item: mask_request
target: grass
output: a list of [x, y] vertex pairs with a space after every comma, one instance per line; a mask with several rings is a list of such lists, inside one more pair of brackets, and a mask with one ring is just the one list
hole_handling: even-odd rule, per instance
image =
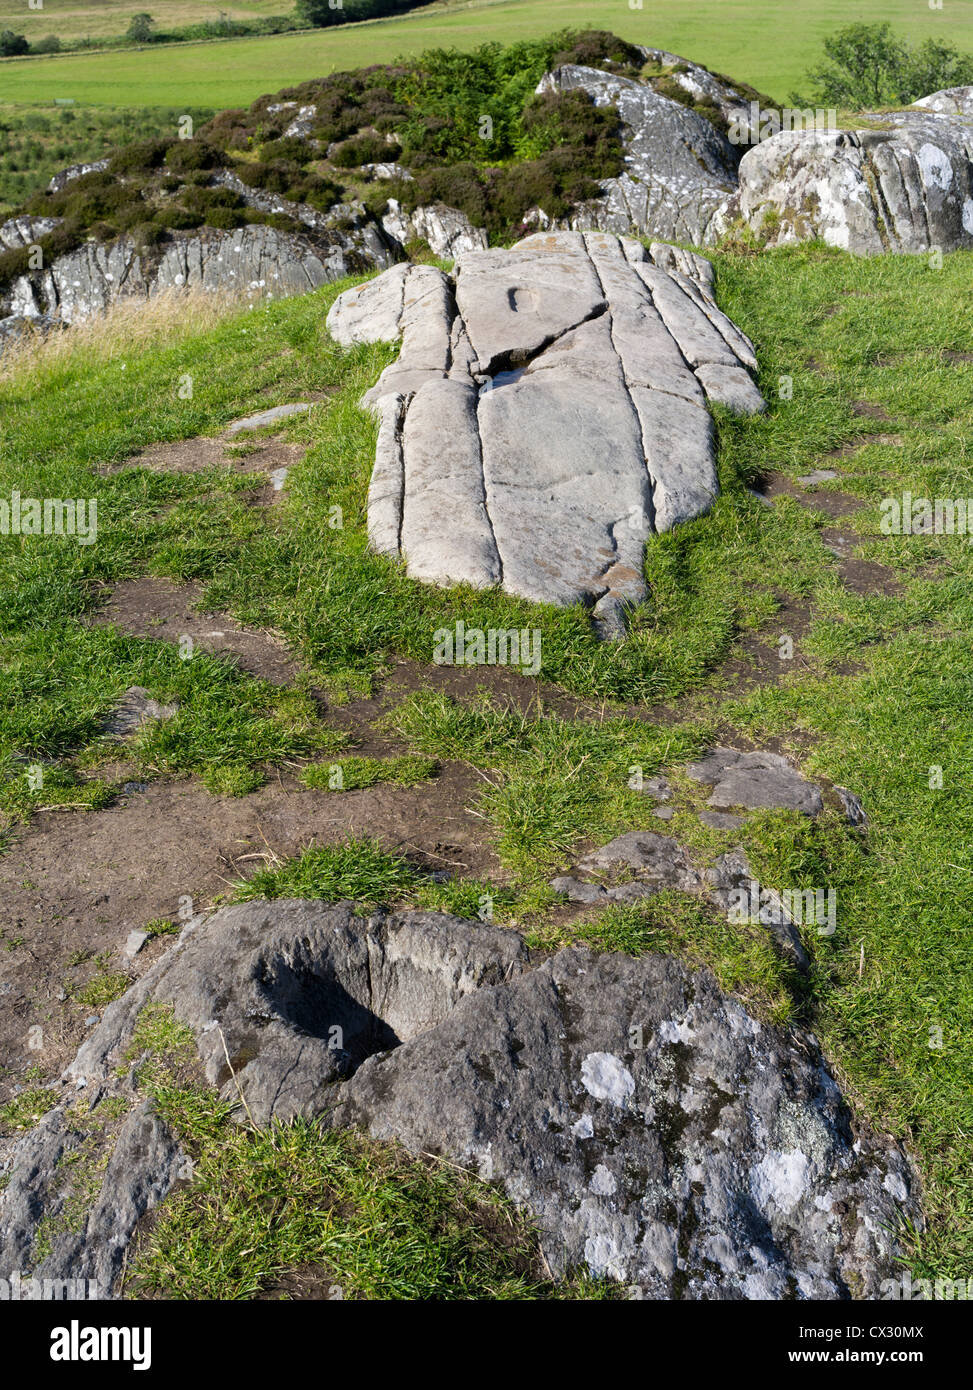
[[488, 775], [488, 784], [476, 806], [494, 828], [496, 849], [505, 866], [536, 878], [554, 870], [578, 843], [600, 835], [608, 837], [630, 827], [651, 825], [652, 802], [629, 785], [635, 767], [650, 777], [669, 761], [684, 759], [706, 744], [707, 727], [659, 728], [634, 718], [610, 717], [596, 723], [569, 721], [551, 713], [523, 714], [494, 706], [487, 695], [470, 701], [457, 701], [438, 693], [420, 692], [400, 704], [388, 722], [411, 745], [445, 758], [470, 762]]
[[[973, 1009], [966, 937], [973, 896], [969, 632], [973, 623], [973, 550], [964, 536], [881, 536], [879, 504], [884, 496], [973, 496], [973, 350], [965, 301], [973, 257], [957, 252], [936, 271], [922, 258], [858, 259], [810, 246], [756, 255], [727, 252], [716, 257], [721, 304], [759, 344], [767, 416], [719, 419], [721, 497], [709, 516], [651, 542], [645, 562], [650, 596], [625, 644], [598, 644], [581, 612], [542, 609], [496, 594], [426, 589], [365, 548], [364, 513], [375, 426], [355, 402], [391, 355], [382, 346], [341, 353], [322, 334], [325, 310], [341, 286], [253, 311], [201, 310], [195, 322], [158, 305], [148, 326], [120, 318], [11, 355], [0, 379], [0, 495], [99, 496], [99, 544], [85, 548], [39, 538], [4, 539], [0, 551], [3, 710], [0, 743], [9, 776], [23, 776], [23, 757], [84, 774], [84, 752], [99, 749], [98, 718], [130, 683], [163, 700], [178, 696], [180, 726], [159, 725], [136, 749], [161, 774], [258, 777], [266, 761], [348, 762], [337, 734], [322, 725], [302, 688], [272, 690], [207, 660], [186, 670], [166, 647], [84, 625], [102, 586], [145, 572], [201, 582], [212, 605], [284, 634], [316, 683], [363, 693], [384, 682], [397, 656], [430, 663], [435, 629], [454, 625], [541, 628], [544, 680], [583, 701], [586, 713], [571, 720], [540, 705], [518, 714], [496, 695], [455, 700], [427, 690], [401, 700], [388, 725], [412, 757], [469, 762], [483, 776], [475, 809], [501, 860], [502, 882], [435, 883], [379, 846], [312, 849], [294, 865], [272, 864], [241, 891], [437, 904], [476, 918], [489, 898], [498, 920], [524, 921], [539, 944], [578, 939], [606, 949], [673, 949], [700, 960], [774, 1016], [811, 1022], [863, 1114], [912, 1142], [924, 1177], [930, 1228], [911, 1253], [914, 1273], [964, 1278], [971, 1270], [970, 1043]], [[836, 935], [815, 940], [813, 981], [801, 996], [760, 944], [688, 906], [664, 902], [555, 930], [546, 878], [571, 862], [583, 843], [652, 823], [650, 800], [628, 786], [633, 767], [679, 780], [679, 769], [704, 741], [778, 738], [812, 774], [855, 789], [870, 815], [868, 835], [856, 837], [836, 818], [758, 817], [743, 836], [759, 878], [774, 887], [834, 886], [839, 903]], [[217, 431], [232, 417], [313, 391], [327, 393], [327, 403], [287, 428], [308, 449], [269, 525], [245, 503], [229, 469], [194, 475], [104, 471], [142, 445]], [[767, 509], [747, 489], [765, 471], [795, 477], [832, 462], [863, 507], [839, 528], [894, 576], [886, 590], [860, 594], [842, 584], [825, 534], [829, 517], [784, 499]], [[776, 647], [784, 601], [805, 606], [810, 617], [778, 682], [745, 692], [723, 664], [752, 636]], [[704, 857], [731, 844], [681, 809], [668, 829]], [[175, 384], [187, 370], [198, 384], [192, 401], [179, 400]], [[260, 736], [255, 750], [234, 728], [239, 720]]]
[[15, 1133], [31, 1129], [53, 1106], [57, 1100], [57, 1091], [47, 1087], [25, 1088], [0, 1108], [0, 1133]]
[[[305, 33], [181, 45], [167, 48], [163, 60], [149, 49], [8, 60], [1, 64], [6, 100], [42, 104], [69, 97], [85, 105], [242, 107], [261, 94], [330, 72], [383, 62], [433, 46], [472, 48], [484, 42], [535, 38], [566, 27], [608, 29], [628, 40], [673, 51], [786, 100], [820, 54], [821, 40], [849, 22], [845, 0], [795, 0], [783, 25], [775, 0], [695, 0], [692, 5], [670, 2], [634, 11], [614, 0], [477, 0], [428, 8], [396, 18]], [[896, 32], [917, 43], [948, 28], [947, 39], [963, 50], [973, 49], [973, 4], [968, 0], [951, 0], [942, 15], [910, 0], [858, 0], [853, 18], [865, 22], [891, 21]]]
[[529, 948], [550, 951], [569, 945], [582, 945], [598, 951], [620, 951], [637, 957], [648, 952], [678, 953], [697, 965], [710, 966], [723, 988], [742, 997], [753, 1014], [779, 1026], [806, 1015], [808, 987], [771, 946], [764, 932], [748, 924], [732, 924], [702, 901], [667, 890], [650, 899], [631, 904], [612, 904], [591, 920], [558, 927], [542, 923], [527, 930], [526, 938]]
[[101, 1009], [123, 995], [132, 983], [131, 977], [125, 973], [111, 970], [109, 962], [110, 958], [106, 955], [96, 958], [96, 972], [83, 984], [72, 990], [75, 1001], [83, 1007], [91, 1009]]
[[346, 757], [339, 762], [314, 764], [304, 769], [300, 778], [303, 785], [313, 790], [336, 791], [362, 790], [381, 784], [411, 787], [431, 779], [435, 775], [437, 764], [433, 759], [412, 755], [405, 755], [400, 757], [378, 758], [355, 756]]
[[289, 1297], [288, 1276], [315, 1284], [319, 1297], [343, 1299], [460, 1299], [611, 1298], [616, 1290], [583, 1278], [553, 1283], [544, 1269], [532, 1226], [497, 1189], [448, 1164], [348, 1133], [328, 1132], [306, 1119], [260, 1131], [233, 1121], [232, 1107], [191, 1079], [192, 1036], [166, 1006], [150, 1005], [140, 1013], [127, 1058], [137, 1062], [137, 1084], [194, 1159], [193, 1181], [168, 1199], [139, 1248], [126, 1285], [127, 1296], [199, 1300]]
[[176, 130], [179, 117], [188, 113], [198, 125], [214, 113], [207, 108], [180, 110], [151, 107], [82, 106], [62, 107], [5, 103], [0, 104], [0, 219], [36, 192], [45, 188], [55, 173], [75, 163], [94, 162], [116, 147]]
[[[64, 42], [86, 39], [96, 40], [124, 34], [136, 9], [128, 0], [98, 0], [96, 7], [87, 0], [43, 0], [42, 8], [32, 9], [20, 0], [0, 0], [0, 28], [23, 34], [33, 43], [53, 32]], [[213, 6], [196, 0], [155, 0], [150, 10], [157, 21], [157, 28], [174, 29], [215, 19], [216, 12]], [[243, 21], [286, 13], [292, 7], [287, 0], [227, 0], [218, 9], [232, 21]]]
[[128, 1295], [197, 1300], [249, 1298], [269, 1290], [271, 1297], [283, 1276], [296, 1272], [308, 1277], [331, 1299], [486, 1300], [611, 1296], [612, 1290], [585, 1280], [557, 1286], [543, 1275], [534, 1235], [526, 1221], [498, 1191], [445, 1164], [412, 1157], [400, 1149], [299, 1121], [258, 1133], [230, 1122], [228, 1108], [206, 1092], [165, 1088], [156, 1091], [156, 1107], [195, 1156], [193, 1185], [169, 1198], [128, 1279]]
[[387, 854], [377, 841], [362, 839], [305, 851], [302, 855], [279, 866], [260, 871], [235, 887], [234, 901], [247, 901], [257, 898], [319, 898], [331, 900], [350, 899], [360, 903], [386, 903], [397, 899], [421, 882], [423, 875], [402, 856]]

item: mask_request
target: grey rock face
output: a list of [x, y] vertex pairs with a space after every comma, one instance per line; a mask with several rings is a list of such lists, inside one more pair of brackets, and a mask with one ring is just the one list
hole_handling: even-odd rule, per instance
[[578, 209], [568, 220], [571, 228], [600, 230], [624, 234], [634, 232], [704, 245], [712, 218], [736, 186], [737, 151], [708, 120], [643, 83], [583, 66], [564, 65], [541, 79], [537, 92], [560, 92], [581, 89], [599, 106], [615, 105], [622, 121], [626, 172], [605, 182], [602, 196]]
[[742, 807], [748, 809], [792, 809], [816, 817], [823, 808], [823, 800], [818, 787], [804, 779], [783, 756], [767, 752], [746, 753], [731, 749], [717, 748], [700, 761], [687, 766], [687, 774], [695, 780], [714, 786], [708, 805], [717, 811]]
[[117, 738], [123, 738], [135, 733], [147, 723], [154, 720], [165, 720], [173, 717], [178, 711], [178, 704], [164, 705], [150, 697], [145, 687], [133, 686], [126, 690], [122, 699], [116, 708], [103, 720], [102, 727], [104, 732]]
[[[692, 972], [674, 958], [565, 951], [536, 966], [516, 934], [431, 912], [356, 918], [350, 904], [254, 901], [189, 924], [172, 950], [109, 1010], [65, 1074], [66, 1099], [4, 1154], [5, 1187], [0, 1194], [0, 1271], [94, 1278], [112, 1295], [138, 1218], [192, 1170], [161, 1123], [117, 1074], [144, 1004], [169, 1004], [195, 1037], [204, 1072], [229, 1097], [240, 1091], [258, 1124], [304, 1112], [470, 1166], [534, 1215], [548, 1264], [558, 1274], [579, 1266], [632, 1285], [634, 1296], [652, 1299], [819, 1298], [871, 1297], [895, 1265], [897, 1221], [920, 1215], [909, 1166], [896, 1146], [855, 1128], [813, 1039], [764, 1026], [721, 991], [708, 971]], [[130, 1095], [130, 1110], [93, 1139], [68, 1098], [83, 1094], [96, 1104], [107, 1093]], [[82, 1146], [104, 1179], [79, 1213], [61, 1181]]]
[[534, 1214], [546, 1257], [555, 1274], [585, 1264], [593, 1273], [627, 1282], [646, 1299], [837, 1298], [873, 1296], [894, 1262], [895, 1241], [884, 1228], [915, 1207], [906, 1163], [894, 1147], [857, 1136], [812, 1038], [801, 1038], [806, 1055], [786, 1036], [759, 1023], [720, 991], [708, 972], [692, 973], [672, 958], [650, 955], [639, 959], [569, 949], [500, 987], [481, 989], [463, 1000], [443, 1024], [385, 1055], [371, 1057], [338, 1093], [329, 1119], [474, 1168]]
[[10, 250], [29, 246], [54, 229], [62, 219], [53, 217], [17, 216], [0, 224], [0, 247]]
[[[118, 1121], [102, 1120], [98, 1102], [117, 1098], [121, 1090], [97, 1086], [82, 1097], [78, 1092], [48, 1113], [34, 1129], [10, 1147], [2, 1167], [8, 1181], [0, 1199], [0, 1276], [9, 1280], [13, 1273], [51, 1281], [88, 1280], [88, 1297], [111, 1297], [124, 1266], [126, 1254], [139, 1219], [167, 1195], [176, 1179], [187, 1175], [188, 1159], [161, 1120], [142, 1101]], [[78, 1099], [91, 1105], [78, 1110]]]
[[401, 354], [363, 398], [381, 421], [369, 502], [369, 534], [373, 549], [405, 557], [410, 574], [430, 582], [493, 585], [539, 602], [589, 605], [606, 632], [619, 629], [625, 608], [643, 597], [642, 558], [646, 537], [706, 512], [717, 491], [712, 423], [705, 399], [736, 408], [763, 405], [748, 373], [756, 364], [752, 344], [720, 311], [713, 300], [711, 267], [703, 259], [659, 243], [650, 248], [603, 233], [559, 232], [529, 236], [511, 249], [464, 254], [452, 278], [428, 267], [399, 267], [338, 297], [328, 314], [327, 328], [341, 344], [402, 338]]
[[239, 419], [231, 423], [226, 430], [228, 437], [233, 437], [242, 432], [257, 430], [271, 426], [285, 420], [307, 413], [311, 408], [311, 404], [298, 402], [274, 407]]
[[[950, 113], [945, 94], [936, 94], [934, 105], [874, 117], [886, 127], [832, 132], [781, 132], [750, 150], [740, 162], [740, 190], [709, 228], [715, 237], [739, 215], [771, 245], [791, 244], [814, 237], [854, 253], [949, 251], [973, 246], [973, 115]], [[765, 220], [771, 211], [776, 219], [772, 225]], [[966, 98], [949, 98], [956, 105]]]
[[[3, 314], [31, 317], [47, 315], [68, 323], [91, 317], [122, 297], [146, 298], [164, 290], [183, 287], [236, 294], [253, 299], [277, 298], [305, 292], [338, 278], [393, 264], [396, 253], [373, 225], [364, 221], [341, 232], [309, 224], [307, 235], [280, 231], [274, 227], [257, 224], [226, 232], [176, 233], [160, 254], [142, 255], [127, 234], [107, 245], [91, 242], [57, 259], [47, 268], [19, 278], [0, 299]], [[314, 219], [322, 216], [308, 209], [304, 210]]]
[[[290, 119], [284, 132], [285, 138], [295, 138], [308, 139], [317, 114], [317, 108], [314, 104], [299, 105], [295, 100], [268, 105], [267, 110], [268, 115], [286, 113]], [[320, 142], [310, 142], [316, 144]]]
[[125, 996], [111, 1005], [64, 1075], [87, 1083], [108, 1078], [123, 1053], [140, 1011], [148, 1001], [172, 1005], [176, 1019], [193, 1029], [207, 1080], [232, 1101], [242, 1095], [256, 1124], [316, 1111], [327, 1086], [350, 1075], [370, 1052], [389, 1048], [442, 1020], [463, 994], [486, 983], [498, 983], [524, 966], [525, 952], [518, 933], [474, 925], [440, 914], [413, 913], [368, 919], [356, 917], [350, 902], [330, 907], [314, 901], [252, 902], [227, 908], [202, 925], [184, 928], [178, 942]]
[[957, 115], [973, 117], [973, 87], [967, 86], [945, 89], [913, 102], [912, 106], [943, 115]]
[[434, 256], [453, 259], [466, 252], [487, 249], [488, 241], [485, 229], [475, 228], [464, 213], [442, 204], [433, 204], [418, 207], [410, 213], [404, 212], [396, 199], [389, 199], [389, 211], [382, 218], [382, 228], [404, 252], [406, 244], [417, 237], [425, 240]]
[[48, 185], [48, 192], [59, 192], [69, 183], [78, 178], [90, 173], [101, 172], [107, 169], [110, 160], [106, 158], [89, 163], [79, 163], [68, 167], [56, 173], [51, 179]]
[[49, 315], [22, 315], [16, 314], [0, 319], [0, 346], [5, 342], [12, 342], [26, 335], [37, 334], [46, 334], [62, 326], [58, 320]]
[[673, 70], [668, 74], [669, 79], [696, 101], [708, 101], [716, 106], [727, 123], [747, 117], [749, 106], [747, 95], [735, 87], [732, 83], [701, 66], [683, 57], [664, 50], [642, 47], [645, 61]]
[[700, 876], [691, 864], [686, 851], [672, 838], [651, 832], [630, 832], [616, 838], [580, 861], [579, 868], [588, 873], [607, 871], [621, 867], [632, 869], [657, 889], [671, 887], [692, 892], [700, 883]]

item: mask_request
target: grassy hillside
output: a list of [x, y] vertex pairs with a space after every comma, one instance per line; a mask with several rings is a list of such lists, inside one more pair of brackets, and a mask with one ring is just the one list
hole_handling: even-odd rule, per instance
[[[903, 36], [915, 42], [941, 35], [960, 48], [973, 49], [973, 0], [950, 0], [940, 13], [912, 0], [792, 0], [783, 19], [779, 0], [666, 0], [632, 11], [620, 0], [471, 0], [392, 19], [308, 33], [168, 47], [164, 54], [143, 50], [7, 61], [0, 64], [0, 92], [5, 100], [46, 104], [60, 97], [105, 106], [244, 106], [261, 94], [304, 80], [441, 45], [471, 48], [487, 40], [535, 38], [566, 27], [608, 29], [630, 41], [668, 48], [785, 100], [818, 56], [823, 37], [854, 21], [890, 21]], [[148, 7], [159, 19], [169, 8], [164, 2]]]
[[[97, 160], [118, 146], [157, 136], [160, 128], [175, 129], [180, 116], [188, 113], [183, 109], [92, 107], [57, 107], [41, 108], [30, 105], [0, 105], [0, 218], [12, 211], [32, 194], [45, 187], [54, 173], [72, 164]], [[213, 114], [210, 109], [188, 111], [198, 124]]]
[[[384, 690], [401, 751], [477, 769], [473, 802], [501, 868], [496, 885], [456, 880], [440, 890], [444, 905], [466, 912], [484, 890], [543, 946], [578, 936], [606, 949], [679, 951], [704, 962], [773, 1017], [810, 1022], [863, 1111], [916, 1146], [931, 1228], [913, 1247], [914, 1269], [950, 1278], [972, 1274], [969, 1066], [973, 1019], [967, 940], [973, 897], [969, 634], [973, 621], [973, 551], [964, 535], [881, 536], [878, 503], [885, 496], [950, 497], [970, 492], [973, 348], [965, 297], [973, 256], [956, 253], [937, 271], [922, 258], [857, 258], [813, 248], [716, 256], [722, 304], [758, 343], [768, 415], [720, 421], [721, 496], [710, 515], [650, 541], [645, 562], [650, 599], [621, 649], [596, 641], [582, 612], [538, 608], [502, 594], [426, 588], [365, 547], [364, 512], [376, 428], [356, 402], [390, 356], [387, 345], [341, 352], [324, 335], [325, 309], [341, 287], [223, 318], [212, 305], [197, 322], [177, 304], [69, 333], [6, 358], [0, 388], [0, 494], [99, 498], [99, 544], [68, 546], [29, 536], [0, 550], [3, 589], [0, 760], [10, 776], [2, 803], [13, 828], [40, 804], [102, 805], [118, 793], [99, 721], [130, 685], [142, 685], [160, 702], [179, 701], [179, 717], [145, 731], [133, 749], [144, 777], [199, 777], [214, 793], [249, 795], [275, 766], [327, 756], [343, 737], [299, 687], [270, 687], [205, 654], [183, 663], [174, 644], [87, 623], [102, 587], [143, 573], [204, 585], [209, 606], [283, 635], [317, 681], [333, 690]], [[867, 837], [852, 836], [840, 817], [758, 816], [747, 823], [746, 844], [761, 881], [781, 887], [829, 884], [839, 896], [837, 933], [807, 940], [815, 962], [810, 985], [798, 989], [763, 942], [728, 932], [726, 922], [662, 899], [565, 929], [545, 881], [585, 844], [656, 822], [626, 779], [632, 763], [677, 778], [684, 758], [712, 737], [777, 741], [813, 774], [856, 789], [869, 812]], [[398, 657], [429, 666], [431, 632], [460, 618], [479, 627], [543, 629], [545, 683], [593, 703], [572, 715], [522, 714], [498, 697], [395, 688]], [[309, 448], [272, 516], [249, 499], [252, 480], [223, 465], [189, 473], [113, 467], [144, 445], [216, 432], [236, 415], [311, 392], [329, 393], [326, 404], [287, 428]], [[756, 642], [774, 652], [781, 632], [796, 631], [798, 659], [749, 687], [739, 674]], [[845, 584], [828, 529], [836, 517], [853, 550], [884, 567], [879, 583]], [[670, 832], [710, 856], [733, 842], [682, 809]], [[287, 893], [327, 893], [334, 877], [313, 862], [287, 874]], [[841, 476], [803, 504], [793, 480], [825, 462]], [[791, 489], [768, 508], [748, 491], [758, 477], [783, 473]], [[44, 791], [32, 790], [17, 758], [46, 760]], [[631, 706], [667, 702], [662, 720], [632, 719]], [[196, 386], [183, 401], [174, 386], [188, 372]], [[792, 397], [779, 399], [779, 378], [793, 378]], [[327, 516], [337, 503], [344, 526], [331, 530]]]

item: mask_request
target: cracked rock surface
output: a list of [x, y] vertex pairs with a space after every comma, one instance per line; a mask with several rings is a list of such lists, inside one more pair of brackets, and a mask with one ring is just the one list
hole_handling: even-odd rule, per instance
[[362, 399], [381, 420], [367, 509], [370, 542], [376, 551], [404, 555], [410, 575], [435, 584], [501, 585], [507, 591], [542, 603], [589, 605], [608, 631], [619, 628], [626, 607], [644, 598], [642, 559], [646, 537], [706, 512], [718, 490], [709, 400], [736, 410], [758, 411], [765, 405], [749, 373], [757, 367], [752, 344], [714, 303], [711, 265], [700, 257], [662, 243], [646, 248], [606, 232], [533, 234], [510, 249], [464, 254], [452, 278], [431, 267], [401, 265], [337, 297], [326, 326], [341, 344], [402, 339], [400, 355]]
[[[256, 300], [304, 293], [339, 278], [392, 264], [396, 253], [372, 225], [361, 218], [353, 229], [341, 232], [307, 220], [322, 217], [308, 208], [304, 218], [308, 234], [284, 232], [260, 223], [226, 232], [176, 233], [160, 252], [141, 253], [127, 234], [106, 245], [93, 241], [55, 259], [49, 267], [20, 276], [0, 296], [0, 312], [9, 317], [74, 323], [100, 313], [120, 298], [147, 298], [161, 291], [183, 287], [237, 294]], [[55, 218], [14, 218], [0, 226], [0, 244], [10, 248], [30, 244], [58, 224]]]
[[[859, 254], [927, 252], [937, 247], [942, 252], [973, 247], [973, 88], [933, 94], [906, 111], [875, 115], [876, 127], [841, 131], [787, 131], [762, 142], [744, 156], [739, 167], [740, 188], [711, 226], [714, 237], [740, 216], [771, 245], [784, 245], [818, 237], [831, 246]], [[777, 217], [772, 227], [763, 223], [772, 209]]]
[[[496, 1182], [536, 1219], [546, 1260], [556, 1275], [577, 1267], [633, 1285], [633, 1295], [649, 1299], [822, 1298], [875, 1297], [880, 1280], [894, 1272], [899, 1218], [919, 1216], [911, 1171], [898, 1147], [856, 1127], [811, 1035], [766, 1027], [720, 990], [713, 976], [656, 953], [639, 958], [569, 948], [540, 963], [531, 960], [518, 933], [435, 913], [356, 915], [352, 904], [288, 901], [239, 904], [188, 924], [175, 946], [107, 1012], [67, 1069], [56, 1107], [24, 1137], [0, 1143], [0, 1267], [43, 1278], [96, 1277], [103, 1297], [116, 1293], [135, 1225], [192, 1167], [134, 1085], [132, 1031], [145, 1004], [167, 1004], [195, 1038], [204, 1074], [229, 1097], [242, 1096], [257, 1123], [302, 1113], [465, 1166]], [[102, 1180], [82, 1198], [69, 1184], [82, 1148]], [[98, 1100], [129, 1099], [97, 1133]]]

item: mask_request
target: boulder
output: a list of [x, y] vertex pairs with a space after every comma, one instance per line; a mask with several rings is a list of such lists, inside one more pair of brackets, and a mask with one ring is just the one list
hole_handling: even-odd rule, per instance
[[913, 102], [914, 107], [942, 115], [957, 115], [973, 118], [973, 86], [964, 86], [945, 89]]
[[[405, 212], [395, 198], [388, 200], [388, 210], [381, 220], [383, 229], [405, 255], [406, 244], [416, 239], [425, 240], [434, 256], [452, 260], [469, 251], [485, 250], [488, 245], [487, 232], [482, 228], [475, 228], [464, 213], [440, 203], [417, 207], [410, 213]], [[373, 166], [377, 168], [387, 168], [391, 166]]]
[[690, 970], [673, 958], [654, 954], [639, 958], [569, 949], [497, 986], [465, 997], [443, 1023], [391, 1052], [369, 1058], [335, 1095], [327, 1119], [472, 1168], [532, 1213], [548, 1265], [557, 1276], [579, 1267], [629, 1285], [633, 1296], [645, 1299], [835, 1299], [877, 1296], [880, 1280], [894, 1272], [898, 1222], [917, 1208], [908, 1166], [894, 1145], [857, 1131], [812, 1037], [784, 1034], [759, 1022], [720, 990], [710, 973]]
[[605, 633], [620, 631], [626, 607], [643, 599], [642, 555], [647, 536], [706, 512], [717, 492], [713, 429], [706, 399], [732, 409], [759, 410], [764, 403], [749, 374], [756, 365], [753, 346], [716, 306], [708, 261], [659, 242], [651, 247], [603, 233], [536, 233], [509, 249], [464, 253], [451, 277], [429, 267], [398, 267], [339, 296], [328, 313], [327, 328], [341, 344], [402, 338], [401, 354], [363, 398], [381, 420], [369, 501], [369, 535], [374, 550], [404, 556], [410, 574], [429, 582], [492, 585], [540, 602], [588, 605]]
[[937, 105], [872, 116], [872, 124], [856, 130], [781, 132], [746, 152], [739, 167], [739, 189], [709, 226], [708, 235], [714, 240], [740, 218], [770, 246], [792, 244], [814, 237], [855, 254], [942, 252], [973, 247], [973, 116], [948, 109], [962, 101], [942, 93], [926, 100]]
[[48, 186], [48, 192], [59, 192], [71, 182], [76, 179], [88, 174], [102, 172], [107, 169], [110, 161], [106, 156], [105, 158], [91, 162], [75, 164], [57, 172], [50, 180]]
[[720, 989], [712, 975], [657, 953], [638, 958], [569, 948], [538, 964], [517, 933], [436, 913], [356, 915], [353, 905], [294, 901], [235, 905], [187, 924], [176, 944], [106, 1013], [67, 1070], [53, 1110], [21, 1139], [1, 1145], [0, 1270], [43, 1278], [95, 1278], [101, 1297], [115, 1296], [137, 1222], [193, 1169], [134, 1081], [139, 1062], [132, 1036], [145, 1005], [166, 1005], [192, 1033], [205, 1077], [259, 1124], [300, 1114], [442, 1157], [500, 1185], [537, 1225], [545, 1259], [556, 1276], [578, 1268], [631, 1285], [632, 1296], [649, 1299], [831, 1299], [875, 1297], [881, 1280], [895, 1273], [901, 1222], [921, 1219], [912, 1171], [898, 1147], [855, 1124], [811, 1034], [768, 1027]]
[[688, 776], [714, 788], [707, 804], [713, 809], [723, 811], [733, 808], [758, 809], [791, 809], [815, 817], [823, 810], [823, 799], [818, 787], [804, 778], [784, 756], [765, 751], [747, 752], [720, 747], [713, 750], [700, 761], [689, 765], [686, 769]]

